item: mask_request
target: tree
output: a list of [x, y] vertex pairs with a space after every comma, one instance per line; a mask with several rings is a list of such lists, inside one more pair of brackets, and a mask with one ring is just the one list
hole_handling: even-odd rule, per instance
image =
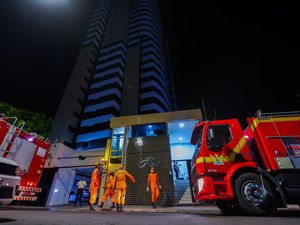
[[41, 136], [47, 138], [51, 135], [51, 129], [53, 120], [52, 118], [47, 116], [43, 113], [38, 113], [28, 110], [15, 107], [3, 102], [0, 102], [0, 113], [4, 114], [7, 117], [16, 117], [18, 122], [18, 124], [22, 122], [25, 122], [23, 129], [24, 130], [30, 133], [35, 133], [39, 136]]

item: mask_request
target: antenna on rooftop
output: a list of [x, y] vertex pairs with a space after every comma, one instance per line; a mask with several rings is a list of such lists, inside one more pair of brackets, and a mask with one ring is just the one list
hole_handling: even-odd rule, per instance
[[205, 108], [204, 99], [202, 97], [202, 103], [204, 114], [204, 119], [207, 120], [206, 112]]
[[216, 120], [216, 106], [214, 109], [214, 119], [212, 120]]

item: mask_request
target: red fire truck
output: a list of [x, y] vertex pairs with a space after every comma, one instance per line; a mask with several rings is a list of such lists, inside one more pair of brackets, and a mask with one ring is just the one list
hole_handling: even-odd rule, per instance
[[41, 188], [38, 188], [39, 181], [42, 173], [48, 152], [50, 148], [50, 142], [39, 137], [37, 135], [26, 132], [23, 129], [25, 122], [17, 123], [17, 118], [1, 117], [0, 120], [0, 156], [11, 159], [16, 162], [22, 171], [21, 176], [21, 180], [20, 185], [17, 190], [14, 200], [19, 201], [36, 201], [38, 192], [41, 192]]
[[242, 212], [252, 215], [264, 215], [273, 213], [280, 207], [286, 207], [290, 204], [300, 204], [300, 112], [291, 112], [289, 113], [276, 113], [264, 114], [260, 113], [256, 116], [247, 118], [248, 127], [243, 131], [237, 119], [220, 120], [212, 121], [201, 121], [194, 128], [191, 138], [191, 144], [195, 145], [196, 147], [191, 164], [191, 180], [193, 187], [193, 194], [196, 200], [200, 202], [215, 202], [222, 212], [231, 213]]

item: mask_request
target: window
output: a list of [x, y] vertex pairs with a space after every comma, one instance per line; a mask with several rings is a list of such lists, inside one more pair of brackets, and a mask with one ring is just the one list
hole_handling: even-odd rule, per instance
[[210, 126], [208, 129], [207, 138], [207, 144], [209, 149], [212, 150], [218, 150], [222, 147], [224, 146], [232, 140], [232, 138], [229, 126], [227, 125], [218, 125], [214, 126]]
[[134, 126], [132, 126], [132, 136], [135, 137], [151, 136], [155, 136], [162, 135], [166, 134], [166, 124], [164, 123], [161, 123], [157, 124], [149, 124]]
[[199, 131], [198, 140], [196, 144], [196, 148], [200, 148], [202, 143], [203, 130], [203, 126], [199, 128], [200, 130]]
[[114, 128], [113, 133], [112, 140], [111, 155], [110, 162], [111, 164], [120, 163], [122, 160], [122, 156], [124, 143], [125, 127], [121, 127], [117, 128]]
[[197, 159], [199, 152], [200, 154], [200, 149], [202, 144], [203, 128], [203, 126], [202, 126], [198, 128], [198, 140], [196, 144], [196, 148], [193, 155], [191, 162], [191, 165], [193, 165], [196, 160], [196, 157]]
[[110, 155], [115, 156], [122, 156], [122, 152], [124, 141], [124, 134], [116, 134], [118, 135], [113, 135], [112, 142], [112, 154]]

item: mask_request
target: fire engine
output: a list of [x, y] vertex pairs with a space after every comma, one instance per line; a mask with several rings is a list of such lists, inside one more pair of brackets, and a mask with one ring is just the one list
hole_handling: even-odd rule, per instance
[[41, 188], [38, 188], [39, 181], [42, 174], [47, 155], [50, 148], [50, 142], [34, 134], [29, 133], [23, 130], [25, 122], [18, 123], [18, 119], [13, 117], [0, 117], [0, 156], [10, 159], [16, 162], [20, 168], [21, 172], [21, 180], [14, 197], [14, 201], [36, 201], [39, 193], [42, 191]]
[[244, 131], [237, 119], [232, 119], [209, 121], [201, 121], [194, 127], [191, 138], [191, 144], [195, 145], [195, 151], [191, 161], [191, 179], [193, 194], [195, 198], [198, 202], [215, 202], [222, 212], [227, 213], [234, 213], [241, 212], [250, 215], [263, 215], [275, 213], [277, 209], [287, 207], [291, 204], [300, 204], [300, 112], [276, 113], [259, 113], [254, 116], [247, 118], [248, 126]]

